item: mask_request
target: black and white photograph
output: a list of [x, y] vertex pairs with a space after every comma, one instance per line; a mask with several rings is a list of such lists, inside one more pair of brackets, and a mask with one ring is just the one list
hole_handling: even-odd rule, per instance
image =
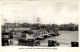
[[3, 2], [2, 5], [2, 11], [1, 18], [2, 16], [1, 29], [1, 46], [5, 47], [8, 46], [19, 46], [34, 47], [79, 47], [79, 29], [78, 14], [79, 9], [78, 7], [78, 3], [76, 2], [53, 2], [49, 1], [43, 2], [30, 1], [26, 2]]

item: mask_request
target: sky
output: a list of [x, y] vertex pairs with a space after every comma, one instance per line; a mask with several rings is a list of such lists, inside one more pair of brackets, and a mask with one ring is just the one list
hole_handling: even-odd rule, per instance
[[27, 23], [25, 22], [30, 23], [37, 23], [37, 21], [36, 21], [39, 16], [40, 20], [40, 23], [43, 24], [54, 24], [52, 23], [58, 24], [62, 24], [73, 23], [78, 24], [78, 3], [76, 2], [38, 2], [32, 1], [34, 2], [27, 1], [29, 2], [6, 2], [2, 4], [2, 25], [4, 23], [4, 19], [6, 19], [6, 24], [7, 22], [10, 23], [15, 23], [15, 21], [21, 23]]

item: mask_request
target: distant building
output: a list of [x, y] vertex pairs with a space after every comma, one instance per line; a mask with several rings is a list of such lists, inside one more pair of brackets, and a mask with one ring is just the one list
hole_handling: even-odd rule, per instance
[[14, 27], [13, 32], [14, 37], [19, 38], [21, 37], [23, 31], [28, 30], [32, 30], [29, 28], [15, 28]]
[[9, 32], [5, 32], [7, 33], [2, 33], [2, 38], [9, 38], [9, 34], [10, 36]]
[[29, 39], [33, 39], [34, 38], [34, 34], [32, 30], [25, 30], [27, 31], [23, 31], [22, 34], [21, 38], [28, 40]]
[[11, 31], [9, 32], [4, 32], [6, 33], [2, 32], [2, 38], [10, 38], [8, 39], [13, 38], [13, 35]]
[[21, 36], [23, 31], [28, 30], [32, 30], [29, 28], [10, 28], [3, 30], [2, 28], [2, 33], [6, 33], [7, 32], [12, 35], [14, 35], [12, 36], [16, 38], [20, 38], [20, 36]]
[[5, 28], [6, 29], [10, 28], [14, 28], [19, 26], [19, 23], [4, 23], [6, 24], [2, 25], [3, 30]]

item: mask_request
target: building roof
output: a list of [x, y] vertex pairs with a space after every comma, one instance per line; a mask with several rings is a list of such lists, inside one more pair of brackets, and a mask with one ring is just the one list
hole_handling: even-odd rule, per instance
[[9, 35], [9, 32], [5, 33], [2, 33], [2, 35]]
[[[30, 28], [7, 28], [9, 29], [5, 29], [5, 32], [17, 31], [20, 31], [31, 30]], [[4, 32], [4, 30], [1, 31]]]
[[33, 31], [31, 30], [26, 30], [21, 33], [24, 33], [33, 34]]
[[20, 31], [31, 30], [30, 28], [14, 28], [14, 31]]

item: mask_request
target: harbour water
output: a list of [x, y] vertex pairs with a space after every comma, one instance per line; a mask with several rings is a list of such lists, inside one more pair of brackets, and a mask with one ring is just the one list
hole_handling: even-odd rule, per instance
[[78, 42], [78, 36], [79, 38], [78, 31], [59, 31], [59, 32], [61, 35], [48, 38], [43, 41], [42, 42], [43, 45], [47, 45], [48, 44], [48, 40], [55, 40], [60, 43], [60, 46], [68, 47], [72, 46], [71, 45], [72, 40], [74, 42]]

